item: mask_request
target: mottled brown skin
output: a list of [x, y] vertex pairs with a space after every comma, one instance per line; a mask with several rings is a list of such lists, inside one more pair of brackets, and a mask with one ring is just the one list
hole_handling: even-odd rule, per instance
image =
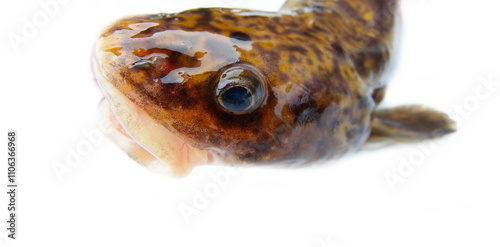
[[[284, 6], [282, 11], [274, 13], [215, 8], [189, 10], [179, 13], [135, 16], [119, 20], [105, 31], [99, 41], [103, 60], [96, 62], [104, 76], [110, 83], [157, 121], [194, 147], [209, 151], [227, 163], [267, 163], [271, 162], [302, 163], [337, 157], [363, 146], [370, 134], [375, 106], [383, 99], [386, 84], [384, 73], [390, 61], [395, 17], [395, 0], [291, 1]], [[267, 78], [267, 97], [258, 109], [248, 114], [238, 115], [223, 111], [215, 99], [214, 92], [218, 77], [223, 69], [238, 63], [249, 64], [259, 69]]]

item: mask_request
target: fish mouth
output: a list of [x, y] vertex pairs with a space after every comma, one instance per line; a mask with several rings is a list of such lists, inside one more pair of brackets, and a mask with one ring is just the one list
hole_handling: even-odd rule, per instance
[[178, 177], [184, 176], [190, 173], [195, 166], [211, 163], [214, 157], [210, 152], [196, 148], [186, 142], [175, 133], [161, 124], [142, 109], [135, 103], [108, 81], [100, 72], [94, 62], [94, 71], [100, 87], [107, 101], [103, 105], [104, 111], [101, 107], [101, 116], [106, 122], [110, 122], [113, 130], [106, 133], [108, 137], [132, 158], [145, 167], [155, 172]]

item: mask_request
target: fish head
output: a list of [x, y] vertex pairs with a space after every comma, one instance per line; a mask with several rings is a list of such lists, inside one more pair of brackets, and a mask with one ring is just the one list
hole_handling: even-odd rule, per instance
[[[346, 114], [356, 114], [348, 109], [352, 104], [350, 95], [356, 80], [349, 66], [332, 68], [330, 61], [334, 60], [335, 48], [315, 35], [305, 22], [294, 14], [272, 13], [217, 8], [190, 10], [175, 14], [148, 15], [128, 17], [118, 21], [106, 29], [98, 41], [94, 57], [95, 73], [100, 86], [114, 113], [127, 133], [145, 149], [179, 173], [185, 173], [196, 165], [209, 162], [214, 158], [231, 164], [242, 163], [295, 161], [304, 157], [320, 156], [332, 150], [345, 151], [346, 129], [342, 127], [349, 124]], [[361, 120], [366, 124], [368, 112]], [[335, 138], [332, 134], [339, 132], [339, 137]]]

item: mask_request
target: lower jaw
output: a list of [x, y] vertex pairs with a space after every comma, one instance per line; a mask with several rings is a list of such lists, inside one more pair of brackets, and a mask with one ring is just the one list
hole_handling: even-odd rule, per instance
[[214, 162], [214, 157], [210, 152], [193, 147], [184, 141], [171, 131], [159, 123], [122, 93], [117, 90], [114, 86], [104, 81], [105, 85], [100, 84], [109, 104], [108, 110], [103, 115], [111, 124], [115, 130], [108, 134], [114, 142], [132, 158], [145, 167], [155, 172], [175, 176], [184, 176], [190, 173], [195, 166]]

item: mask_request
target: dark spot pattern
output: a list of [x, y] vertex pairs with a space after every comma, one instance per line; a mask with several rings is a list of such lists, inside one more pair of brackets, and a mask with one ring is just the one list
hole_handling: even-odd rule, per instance
[[[98, 59], [96, 63], [105, 78], [101, 83], [109, 83], [153, 118], [193, 147], [208, 150], [225, 162], [234, 163], [309, 162], [325, 158], [338, 157], [359, 147], [369, 137], [374, 107], [382, 100], [384, 84], [379, 81], [389, 60], [392, 43], [395, 0], [305, 0], [286, 3], [282, 12], [274, 13], [218, 8], [195, 9], [173, 14], [142, 15], [125, 18], [116, 22], [104, 31], [99, 41], [96, 52]], [[235, 115], [221, 109], [214, 97], [214, 89], [218, 76], [223, 69], [236, 64], [245, 64], [257, 68], [266, 78], [266, 98], [261, 106], [249, 114]]]

